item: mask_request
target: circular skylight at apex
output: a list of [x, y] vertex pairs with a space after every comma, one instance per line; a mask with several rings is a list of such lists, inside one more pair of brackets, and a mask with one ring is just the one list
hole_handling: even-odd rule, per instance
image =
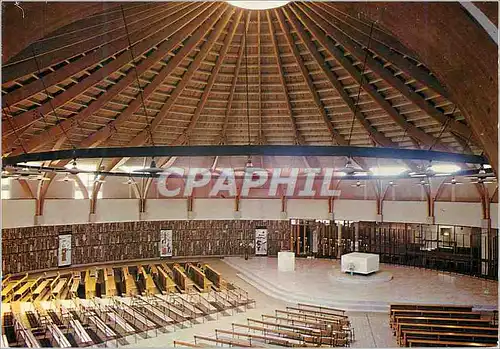
[[285, 5], [289, 3], [291, 1], [226, 1], [230, 4], [237, 7], [245, 9], [256, 10], [261, 10], [277, 8]]

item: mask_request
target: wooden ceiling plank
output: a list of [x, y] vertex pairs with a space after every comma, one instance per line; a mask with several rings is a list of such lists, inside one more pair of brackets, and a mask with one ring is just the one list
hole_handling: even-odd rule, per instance
[[276, 57], [277, 65], [279, 72], [279, 77], [281, 84], [286, 103], [288, 114], [297, 144], [301, 145], [305, 145], [305, 140], [303, 136], [298, 129], [297, 125], [296, 120], [293, 113], [292, 106], [290, 101], [286, 83], [284, 78], [285, 74], [283, 69], [278, 45], [274, 32], [272, 22], [269, 11], [266, 11], [266, 15], [268, 24], [269, 31], [271, 38], [273, 46], [274, 53]]
[[368, 34], [362, 34], [356, 29], [350, 25], [346, 25], [332, 13], [324, 10], [324, 3], [306, 3], [304, 5], [322, 12], [324, 16], [328, 19], [330, 24], [336, 28], [341, 35], [345, 35], [351, 39], [360, 43], [366, 47], [370, 41], [370, 48], [373, 51], [385, 60], [393, 64], [418, 81], [447, 99], [449, 99], [449, 94], [436, 78], [425, 71], [420, 67], [414, 64], [379, 41], [374, 37], [370, 40], [369, 38]]
[[[25, 60], [33, 59], [33, 49], [39, 56], [53, 52], [68, 46], [73, 45], [82, 40], [88, 40], [103, 34], [123, 27], [123, 17], [121, 9], [108, 16], [104, 16], [104, 19], [93, 25], [92, 21], [86, 19], [75, 23], [73, 30], [36, 41], [11, 59], [4, 67], [17, 64]], [[140, 7], [132, 7], [124, 8], [125, 15], [127, 19], [131, 24], [137, 21], [143, 21], [151, 16], [151, 12], [160, 15], [161, 9], [166, 7], [171, 12], [173, 5], [165, 6], [164, 4], [152, 3], [147, 3]]]
[[[13, 105], [38, 93], [44, 91], [44, 85], [48, 87], [53, 86], [66, 80], [124, 49], [128, 47], [128, 38], [122, 38], [114, 43], [108, 44], [85, 56], [73, 63], [67, 65], [43, 77], [43, 82], [39, 79], [32, 82], [3, 96], [2, 101], [2, 105], [6, 104]], [[196, 17], [200, 15], [202, 11], [206, 11], [209, 6], [202, 3], [183, 7], [163, 19], [159, 25], [135, 33], [131, 33], [130, 38], [132, 45], [131, 49], [135, 57], [138, 57], [153, 47], [166, 38], [171, 36], [182, 29]], [[54, 105], [60, 106], [72, 96], [73, 98], [131, 61], [130, 55], [125, 53], [70, 88], [52, 99]], [[34, 109], [42, 113], [42, 107], [47, 108], [44, 103], [41, 108]], [[25, 121], [16, 123], [23, 126]], [[44, 109], [45, 113], [49, 111]], [[16, 117], [21, 117], [22, 114]]]
[[327, 63], [321, 55], [316, 49], [312, 41], [308, 38], [306, 33], [299, 23], [296, 18], [295, 18], [284, 9], [282, 9], [288, 19], [313, 58], [322, 69], [328, 80], [341, 97], [346, 104], [371, 137], [380, 145], [385, 146], [396, 147], [398, 146], [380, 132], [374, 128], [356, 106], [352, 99], [345, 90], [343, 85], [339, 82], [338, 78], [329, 67]]
[[[262, 127], [262, 83], [261, 60], [261, 20], [260, 16], [262, 11], [257, 11], [257, 55], [258, 65], [257, 63], [258, 69], [258, 144], [265, 144], [264, 137]], [[261, 156], [261, 164], [264, 164], [264, 160]]]
[[325, 110], [317, 92], [313, 82], [296, 46], [289, 29], [286, 25], [282, 12], [277, 10], [273, 10], [276, 17], [290, 49], [293, 53], [296, 61], [302, 73], [302, 75], [308, 87], [309, 91], [313, 98], [315, 105], [331, 135], [335, 143], [339, 145], [347, 145], [347, 142], [341, 134], [334, 128], [333, 124]]
[[[36, 54], [36, 63], [31, 54], [31, 58], [2, 68], [2, 81], [3, 83], [17, 79], [32, 74], [36, 74], [39, 67], [41, 71], [47, 68], [65, 61], [86, 52], [96, 49], [101, 52], [107, 52], [109, 57], [109, 51], [115, 53], [128, 47], [128, 39], [123, 27], [106, 33], [100, 33], [96, 38], [83, 38], [83, 41], [64, 46], [60, 50], [56, 50], [42, 54]], [[134, 43], [139, 38], [144, 38], [146, 32], [157, 32], [157, 26], [162, 24], [163, 20], [161, 17], [156, 20], [151, 20], [145, 24], [142, 20], [131, 24], [129, 28], [131, 39], [134, 38]], [[159, 11], [160, 14], [165, 11]]]
[[[373, 38], [378, 41], [400, 53], [413, 59], [419, 61], [418, 55], [405, 46], [391, 34], [387, 33], [377, 26], [374, 26], [372, 34]], [[362, 32], [366, 35], [371, 31], [371, 25], [364, 21], [360, 19], [353, 17], [348, 14], [341, 11], [336, 7], [331, 5], [329, 2], [324, 2], [320, 4], [328, 8], [328, 10], [332, 11], [331, 14], [336, 17], [347, 25], [356, 29]], [[335, 12], [339, 15], [334, 15]]]
[[[134, 146], [140, 145], [147, 141], [151, 135], [164, 119], [179, 96], [190, 81], [192, 77], [212, 48], [218, 38], [234, 13], [234, 7], [225, 7], [223, 11], [217, 16], [211, 16], [210, 20], [204, 23], [199, 30], [200, 36], [192, 42], [194, 46], [198, 45], [215, 23], [215, 26], [193, 62], [189, 66], [188, 70], [182, 77], [182, 78], [169, 98], [164, 104], [159, 112], [154, 118], [150, 125], [145, 128], [137, 135], [134, 138], [129, 145]], [[177, 58], [181, 53], [179, 51], [173, 59]], [[187, 43], [183, 49], [187, 47], [192, 43]], [[191, 48], [189, 48], [187, 52], [191, 52]], [[204, 91], [208, 90], [206, 86]]]
[[[400, 127], [406, 130], [407, 134], [417, 139], [426, 145], [435, 144], [435, 138], [429, 135], [408, 121], [381, 95], [374, 86], [368, 83], [366, 78], [362, 76], [360, 71], [355, 67], [352, 64], [336, 46], [327, 38], [325, 34], [318, 29], [307, 15], [302, 13], [295, 7], [291, 7], [292, 10], [297, 17], [318, 41], [337, 61], [350, 75], [380, 106]], [[439, 143], [435, 147], [440, 148]]]
[[[366, 65], [377, 75], [384, 80], [390, 85], [399, 91], [409, 100], [430, 116], [443, 125], [447, 122], [448, 118], [440, 111], [433, 106], [419, 94], [412, 90], [405, 83], [395, 76], [370, 55], [366, 55], [364, 49], [344, 34], [328, 23], [321, 15], [314, 11], [297, 4], [297, 6], [313, 20], [317, 26], [330, 35], [339, 43], [345, 47], [353, 56], [362, 62], [366, 58]], [[449, 129], [467, 138], [471, 136], [471, 131], [468, 126], [459, 122], [451, 118], [448, 122]]]
[[226, 36], [224, 40], [223, 45], [219, 54], [215, 65], [210, 75], [200, 100], [192, 117], [186, 129], [181, 136], [179, 136], [173, 144], [177, 145], [183, 142], [185, 138], [189, 136], [192, 131], [196, 126], [201, 114], [203, 110], [217, 78], [223, 62], [230, 47], [230, 44], [232, 41], [236, 32], [237, 28], [243, 14], [243, 11], [239, 11], [235, 19], [232, 24], [232, 28], [229, 29], [229, 32]]
[[[68, 130], [78, 125], [78, 123], [86, 119], [91, 116], [112, 99], [121, 91], [136, 81], [134, 72], [130, 71], [125, 77], [112, 86], [95, 101], [76, 115], [62, 121], [59, 125], [55, 125], [35, 136], [27, 142], [27, 151], [32, 151], [56, 139], [62, 133], [62, 128]], [[148, 58], [136, 65], [137, 75], [141, 75], [148, 69], [163, 57], [171, 50], [193, 30], [195, 29], [199, 22], [199, 17], [191, 23], [175, 34], [170, 40], [164, 42]], [[207, 19], [213, 11], [204, 14]], [[19, 150], [15, 150], [13, 153], [19, 153]]]
[[[231, 111], [235, 93], [237, 81], [238, 79], [244, 54], [244, 48], [246, 44], [245, 37], [243, 35], [241, 42], [239, 50], [233, 77], [232, 78], [231, 86], [226, 107], [225, 109], [223, 125], [219, 135], [216, 139], [216, 143], [226, 144], [226, 136], [229, 116]], [[248, 30], [250, 11], [247, 11], [247, 15], [244, 27], [244, 31]]]

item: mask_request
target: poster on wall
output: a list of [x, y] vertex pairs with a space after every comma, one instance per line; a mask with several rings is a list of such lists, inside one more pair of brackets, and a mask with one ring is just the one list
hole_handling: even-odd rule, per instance
[[268, 251], [267, 250], [267, 237], [268, 233], [267, 229], [256, 229], [255, 232], [255, 254], [258, 255], [267, 255]]
[[172, 230], [161, 230], [160, 233], [160, 257], [171, 257], [172, 255]]
[[72, 235], [70, 234], [66, 234], [62, 235], [59, 235], [58, 259], [58, 265], [59, 267], [72, 265], [71, 264], [71, 247]]

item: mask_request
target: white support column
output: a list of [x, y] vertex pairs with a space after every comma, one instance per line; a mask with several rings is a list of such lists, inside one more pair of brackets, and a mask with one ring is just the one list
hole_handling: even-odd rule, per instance
[[354, 224], [355, 230], [355, 241], [354, 248], [355, 252], [359, 252], [359, 222], [355, 222]]
[[342, 229], [343, 225], [341, 224], [339, 224], [338, 227], [338, 233], [337, 250], [337, 258], [340, 258], [342, 254], [342, 248], [343, 250], [342, 241]]
[[44, 224], [44, 216], [42, 215], [35, 215], [34, 218], [34, 224], [35, 226], [39, 226]]

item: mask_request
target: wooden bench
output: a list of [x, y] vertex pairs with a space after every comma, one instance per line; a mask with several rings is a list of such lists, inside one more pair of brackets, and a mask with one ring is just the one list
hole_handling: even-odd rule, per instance
[[471, 333], [469, 332], [465, 333], [443, 332], [419, 331], [404, 331], [403, 334], [403, 338], [400, 345], [407, 346], [408, 344], [408, 340], [413, 339], [443, 340], [448, 340], [458, 342], [464, 342], [462, 341], [471, 342], [478, 342], [485, 343], [496, 344], [498, 340], [498, 336], [496, 335], [477, 333]]
[[332, 327], [330, 324], [304, 320], [291, 318], [279, 317], [268, 315], [262, 315], [262, 319], [266, 319], [266, 318], [275, 320], [275, 323], [280, 323], [283, 321], [293, 325], [298, 324], [302, 324], [307, 328], [313, 328], [318, 330], [325, 335], [326, 335], [332, 332], [343, 332], [339, 324], [337, 327]]
[[345, 310], [333, 308], [326, 307], [322, 306], [318, 306], [309, 304], [302, 303], [298, 303], [297, 305], [299, 309], [308, 308], [319, 310], [319, 311], [327, 314], [332, 313], [334, 314], [339, 313], [342, 315], [345, 315]]
[[468, 312], [452, 311], [430, 310], [396, 310], [398, 309], [392, 311], [390, 318], [390, 325], [395, 328], [395, 318], [401, 316], [434, 317], [440, 317], [461, 318], [476, 319], [480, 319], [482, 315], [480, 312]]
[[397, 336], [397, 340], [399, 344], [401, 342], [403, 333], [407, 331], [417, 330], [419, 331], [440, 332], [471, 333], [479, 333], [497, 335], [498, 337], [498, 328], [496, 327], [465, 326], [455, 325], [428, 324], [412, 323], [398, 323]]
[[250, 341], [253, 339], [261, 340], [268, 344], [272, 344], [281, 346], [290, 347], [301, 347], [308, 346], [302, 341], [298, 341], [292, 342], [286, 339], [281, 338], [255, 334], [249, 333], [237, 332], [225, 330], [216, 329], [215, 331], [217, 339], [219, 339], [218, 334], [220, 333], [238, 337], [247, 337]]
[[432, 346], [437, 347], [492, 347], [492, 345], [487, 343], [465, 342], [442, 341], [419, 339], [412, 339], [408, 341], [410, 347], [428, 347]]
[[472, 311], [473, 306], [469, 305], [454, 305], [432, 304], [405, 304], [401, 303], [401, 304], [396, 303], [390, 305], [390, 311], [395, 310], [406, 310], [410, 309], [419, 310], [432, 310], [455, 311], [459, 311], [463, 312], [468, 311]]
[[196, 335], [194, 335], [195, 343], [196, 345], [197, 343], [196, 342], [197, 340], [201, 340], [210, 342], [214, 343], [230, 345], [230, 346], [243, 347], [252, 347], [252, 345], [248, 342], [239, 341], [235, 340], [223, 339], [219, 339], [202, 336]]
[[174, 343], [174, 347], [191, 347], [195, 348], [199, 347], [203, 347], [203, 345], [197, 344], [181, 341], [174, 340], [173, 345]]
[[394, 328], [397, 328], [398, 323], [422, 323], [433, 324], [456, 325], [468, 325], [487, 326], [491, 324], [490, 320], [484, 319], [451, 318], [421, 317], [410, 317], [402, 316], [395, 318]]

